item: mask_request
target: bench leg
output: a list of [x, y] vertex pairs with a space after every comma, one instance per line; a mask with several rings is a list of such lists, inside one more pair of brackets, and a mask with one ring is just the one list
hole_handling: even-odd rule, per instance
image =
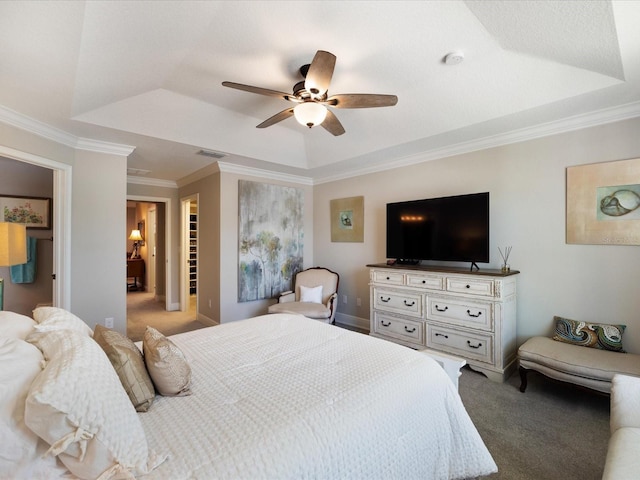
[[519, 390], [524, 393], [527, 387], [527, 372], [529, 371], [521, 366], [519, 368], [519, 372], [521, 380], [521, 384]]

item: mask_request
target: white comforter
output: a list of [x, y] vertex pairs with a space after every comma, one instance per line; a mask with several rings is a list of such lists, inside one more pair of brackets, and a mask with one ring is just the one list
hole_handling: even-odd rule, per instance
[[497, 468], [466, 412], [453, 385], [439, 365], [428, 357], [405, 347], [295, 315], [277, 313], [172, 336], [172, 340], [184, 351], [192, 366], [192, 395], [185, 397], [157, 397], [150, 411], [140, 414], [151, 449], [169, 454], [169, 459], [144, 479], [277, 479], [402, 478], [441, 479], [470, 478], [495, 472]]

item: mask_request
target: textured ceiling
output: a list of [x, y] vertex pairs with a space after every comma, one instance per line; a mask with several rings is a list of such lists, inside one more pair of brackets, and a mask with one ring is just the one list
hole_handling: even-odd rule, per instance
[[[201, 148], [226, 153], [225, 162], [304, 176], [320, 180], [383, 166], [409, 158], [449, 151], [460, 145], [481, 143], [495, 137], [618, 107], [629, 116], [640, 115], [640, 2], [580, 1], [482, 1], [89, 1], [0, 1], [0, 103], [6, 111], [16, 112], [78, 137], [135, 146], [128, 165], [158, 179], [176, 181], [216, 161], [196, 154]], [[322, 128], [306, 129], [292, 118], [265, 129], [255, 129], [257, 124], [291, 105], [283, 100], [225, 88], [220, 83], [226, 80], [287, 92], [301, 79], [298, 70], [320, 49], [335, 53], [337, 62], [329, 93], [378, 93], [398, 95], [398, 105], [389, 108], [334, 110], [347, 132], [336, 138]], [[453, 51], [463, 52], [465, 60], [457, 65], [445, 65], [443, 57]]]

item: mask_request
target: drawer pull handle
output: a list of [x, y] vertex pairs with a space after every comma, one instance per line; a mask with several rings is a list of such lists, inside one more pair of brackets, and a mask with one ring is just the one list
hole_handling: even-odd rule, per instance
[[385, 298], [381, 296], [380, 299], [382, 302], [387, 303], [390, 301], [391, 297], [387, 297], [385, 300]]
[[387, 275], [386, 280], [390, 280], [390, 276], [389, 278]]
[[436, 303], [435, 308], [436, 310], [440, 312], [444, 312], [448, 310], [448, 308], [446, 305], [444, 308], [440, 308]]
[[436, 337], [441, 336], [447, 339], [448, 339], [448, 335], [439, 333], [435, 333], [435, 335]]
[[407, 304], [407, 300], [404, 300], [404, 305], [408, 307], [411, 307], [415, 305], [415, 301], [413, 301], [409, 304], [408, 302]]
[[467, 310], [467, 314], [471, 317], [477, 318], [478, 317], [483, 313], [480, 310], [477, 314], [473, 314], [469, 311], [471, 310]]
[[416, 327], [413, 327], [411, 330], [406, 327], [408, 326], [404, 326], [405, 331], [408, 333], [412, 333], [416, 331]]
[[478, 345], [473, 346], [469, 340], [468, 339], [467, 343], [470, 348], [478, 349], [479, 348], [482, 346], [482, 343], [478, 342]]
[[422, 284], [426, 284], [426, 280], [422, 280]]
[[469, 289], [470, 288], [471, 288], [469, 284], [467, 284], [465, 288]]
[[387, 327], [391, 325], [391, 322], [390, 321], [386, 323], [382, 320], [381, 319], [381, 324], [383, 327]]

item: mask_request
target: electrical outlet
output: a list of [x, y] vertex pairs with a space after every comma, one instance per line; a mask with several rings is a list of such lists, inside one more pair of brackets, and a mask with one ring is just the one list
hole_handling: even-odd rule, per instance
[[343, 295], [343, 304], [347, 304], [347, 295]]
[[108, 317], [107, 319], [106, 317], [104, 323], [106, 328], [114, 328], [114, 318], [112, 317]]
[[356, 300], [356, 304], [359, 308], [362, 305], [361, 298], [358, 297]]

